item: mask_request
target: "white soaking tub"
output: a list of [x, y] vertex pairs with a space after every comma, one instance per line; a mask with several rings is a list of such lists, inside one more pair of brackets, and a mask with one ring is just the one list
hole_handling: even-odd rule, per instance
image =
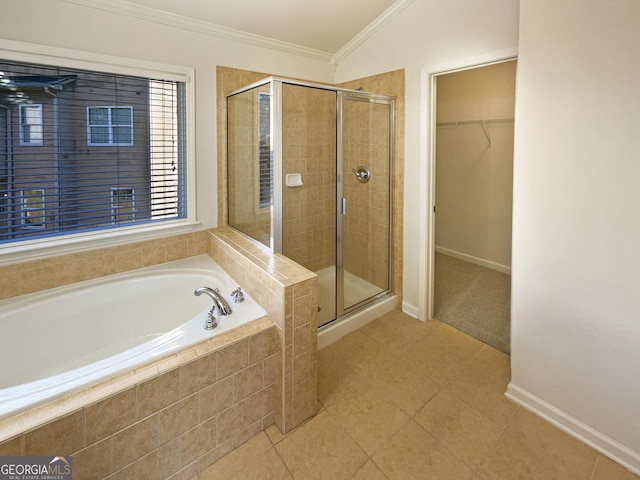
[[[219, 265], [206, 255], [198, 256], [0, 301], [0, 337], [2, 341], [0, 352], [0, 419], [28, 409], [161, 358], [253, 320], [266, 316], [266, 312], [245, 292], [243, 303], [232, 303], [230, 293], [239, 286]], [[193, 291], [202, 286], [218, 288], [233, 310], [230, 316], [218, 316], [218, 326], [212, 330], [202, 328], [213, 301], [207, 295], [195, 296]]]

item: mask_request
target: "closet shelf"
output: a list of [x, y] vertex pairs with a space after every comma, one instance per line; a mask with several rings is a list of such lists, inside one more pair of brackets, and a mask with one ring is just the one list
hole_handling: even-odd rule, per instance
[[488, 146], [491, 147], [491, 139], [489, 134], [485, 126], [487, 125], [498, 124], [513, 123], [515, 118], [496, 118], [494, 119], [486, 119], [470, 120], [458, 121], [440, 122], [436, 123], [436, 126], [448, 126], [471, 125], [480, 125], [482, 128], [488, 143]]
[[506, 123], [513, 123], [515, 118], [496, 118], [494, 119], [487, 119], [467, 120], [457, 121], [439, 122], [435, 124], [438, 126], [447, 126], [470, 125], [486, 125]]

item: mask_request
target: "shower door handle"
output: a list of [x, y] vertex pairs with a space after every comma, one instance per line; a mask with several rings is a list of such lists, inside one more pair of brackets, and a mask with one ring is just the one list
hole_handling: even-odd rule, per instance
[[342, 212], [341, 212], [343, 216], [346, 215], [346, 198], [343, 197], [342, 200]]

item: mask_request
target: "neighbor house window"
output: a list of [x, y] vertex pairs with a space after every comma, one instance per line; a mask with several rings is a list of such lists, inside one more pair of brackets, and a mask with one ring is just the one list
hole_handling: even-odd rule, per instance
[[87, 107], [87, 114], [88, 144], [94, 146], [128, 146], [133, 145], [133, 108], [130, 106], [94, 106], [92, 107]]
[[45, 223], [44, 189], [29, 189], [21, 191], [21, 209], [22, 225], [24, 228], [35, 229], [45, 229]]
[[[55, 248], [61, 243], [74, 244], [84, 241], [100, 241], [102, 231], [118, 229], [117, 235], [146, 235], [146, 230], [158, 231], [159, 225], [178, 230], [194, 220], [187, 213], [187, 198], [194, 198], [187, 183], [187, 81], [192, 73], [190, 69], [168, 67], [154, 78], [150, 68], [120, 66], [117, 73], [110, 73], [112, 63], [76, 62], [85, 66], [95, 66], [96, 70], [86, 70], [55, 64], [22, 63], [14, 60], [3, 60], [0, 39], [0, 101], [7, 118], [6, 132], [0, 132], [0, 156], [0, 179], [2, 190], [0, 225], [0, 251], [18, 251], [22, 242]], [[42, 145], [43, 132], [51, 132], [51, 141], [43, 148], [11, 148], [19, 143], [26, 145]], [[63, 55], [50, 57], [48, 49], [39, 57], [57, 63], [62, 58], [73, 64], [73, 60]]]
[[133, 222], [135, 219], [135, 202], [134, 189], [130, 188], [111, 188], [111, 193], [112, 223], [115, 224]]
[[43, 116], [42, 105], [38, 104], [21, 104], [19, 109], [20, 125], [20, 146], [39, 146], [43, 145]]

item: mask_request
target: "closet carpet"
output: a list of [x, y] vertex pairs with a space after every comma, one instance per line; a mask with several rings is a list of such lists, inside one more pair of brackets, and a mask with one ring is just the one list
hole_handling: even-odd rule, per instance
[[510, 306], [511, 276], [506, 274], [439, 253], [435, 253], [435, 283], [434, 318], [448, 324], [489, 345], [505, 353], [510, 353]]

